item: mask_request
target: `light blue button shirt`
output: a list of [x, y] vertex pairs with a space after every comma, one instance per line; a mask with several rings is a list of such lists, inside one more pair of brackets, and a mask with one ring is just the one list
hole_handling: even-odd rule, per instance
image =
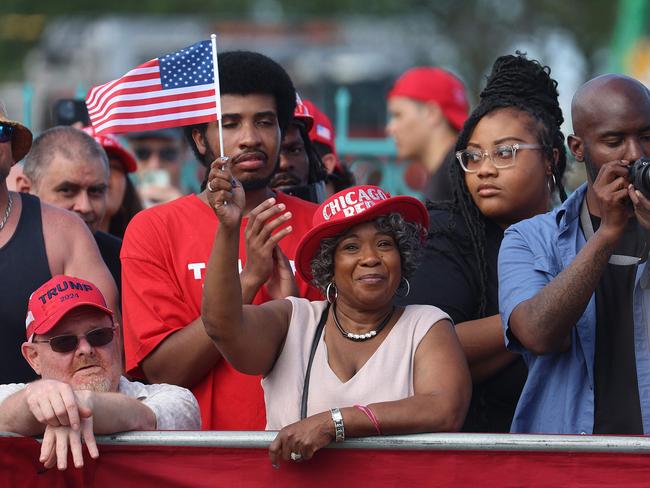
[[[515, 412], [510, 432], [535, 433], [593, 433], [594, 419], [594, 359], [596, 335], [596, 317], [595, 294], [591, 297], [584, 312], [571, 332], [571, 347], [566, 352], [536, 355], [524, 348], [513, 335], [508, 326], [510, 315], [517, 305], [531, 298], [570, 264], [586, 242], [580, 226], [580, 209], [587, 187], [584, 183], [556, 210], [515, 224], [506, 230], [500, 249], [498, 263], [499, 285], [499, 305], [504, 327], [506, 346], [511, 350], [522, 354], [530, 371]], [[650, 267], [645, 263], [638, 267], [633, 301], [635, 350], [638, 386], [644, 433], [650, 432], [650, 352], [648, 328], [650, 324]]]

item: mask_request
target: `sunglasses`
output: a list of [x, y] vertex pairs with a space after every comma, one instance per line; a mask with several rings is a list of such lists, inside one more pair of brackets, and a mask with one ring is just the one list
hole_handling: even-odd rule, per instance
[[57, 336], [51, 338], [47, 340], [34, 340], [33, 343], [49, 343], [52, 350], [59, 353], [68, 353], [74, 351], [78, 346], [80, 337], [84, 337], [90, 346], [95, 347], [101, 347], [110, 343], [114, 338], [115, 326], [93, 329], [82, 336], [78, 336], [69, 334]]
[[11, 141], [13, 137], [14, 131], [14, 127], [6, 124], [0, 123], [0, 143], [5, 143]]
[[139, 147], [134, 149], [134, 152], [138, 160], [145, 161], [149, 160], [154, 153], [157, 153], [159, 158], [164, 161], [170, 162], [178, 160], [179, 154], [179, 149], [172, 147], [164, 148], [157, 150], [145, 147]]

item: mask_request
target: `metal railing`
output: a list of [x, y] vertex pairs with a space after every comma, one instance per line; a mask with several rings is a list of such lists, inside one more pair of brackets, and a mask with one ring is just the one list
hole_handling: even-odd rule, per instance
[[[444, 434], [425, 434], [386, 436], [363, 438], [351, 438], [340, 444], [330, 444], [329, 448], [344, 449], [462, 451], [533, 451], [556, 452], [605, 452], [650, 454], [650, 437], [632, 436], [549, 435], [533, 434], [486, 434], [446, 433]], [[275, 436], [276, 432], [248, 431], [154, 431], [150, 432], [138, 431], [97, 437], [97, 443], [105, 445], [147, 445], [240, 448], [267, 448]]]

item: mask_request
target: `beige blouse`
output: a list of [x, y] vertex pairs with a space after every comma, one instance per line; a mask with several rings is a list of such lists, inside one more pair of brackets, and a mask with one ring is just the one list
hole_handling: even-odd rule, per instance
[[[354, 376], [346, 382], [342, 382], [330, 368], [328, 362], [327, 347], [321, 335], [312, 366], [307, 411], [308, 416], [337, 407], [341, 408], [360, 404], [364, 405], [377, 402], [399, 400], [413, 395], [413, 371], [414, 357], [419, 343], [431, 327], [437, 322], [444, 319], [451, 320], [448, 315], [436, 307], [425, 305], [409, 305], [377, 350]], [[271, 372], [262, 381], [266, 404], [267, 430], [277, 430], [300, 419], [300, 406], [305, 375], [311, 347], [315, 331], [326, 304], [323, 300], [312, 302], [301, 298], [289, 297], [293, 307], [288, 332], [283, 349]]]

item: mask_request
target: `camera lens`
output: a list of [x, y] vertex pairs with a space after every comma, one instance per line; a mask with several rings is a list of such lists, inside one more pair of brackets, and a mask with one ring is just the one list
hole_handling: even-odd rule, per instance
[[650, 197], [650, 158], [643, 157], [636, 161], [629, 167], [630, 179], [634, 187], [647, 197]]

